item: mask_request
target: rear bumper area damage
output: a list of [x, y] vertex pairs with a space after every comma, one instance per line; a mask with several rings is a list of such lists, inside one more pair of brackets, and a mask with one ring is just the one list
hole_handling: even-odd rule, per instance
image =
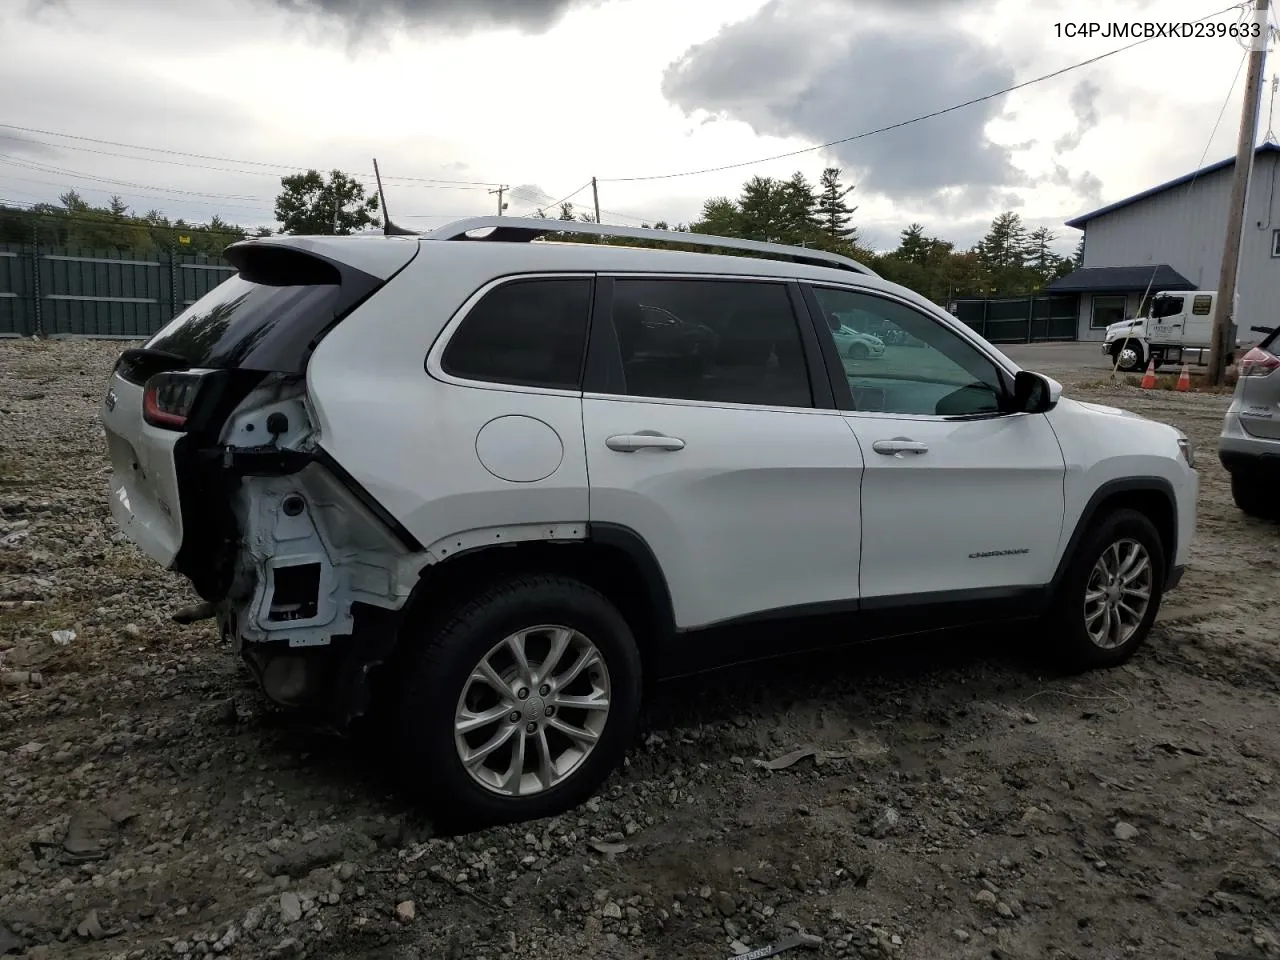
[[364, 711], [368, 672], [382, 662], [394, 643], [400, 615], [418, 579], [426, 558], [402, 542], [316, 454], [279, 459], [264, 450], [261, 455], [238, 452], [226, 468], [238, 482], [231, 501], [240, 536], [228, 593], [216, 606], [221, 632], [252, 669], [270, 699], [287, 706], [319, 706], [344, 726]]
[[200, 613], [216, 616], [223, 637], [247, 663], [270, 698], [281, 705], [317, 709], [343, 726], [364, 712], [368, 673], [386, 657], [394, 642], [400, 615], [427, 561], [427, 554], [395, 521], [383, 515], [371, 499], [315, 441], [299, 383], [264, 383], [230, 417], [217, 444], [180, 448], [177, 459], [186, 535], [175, 568], [190, 578], [205, 601]]

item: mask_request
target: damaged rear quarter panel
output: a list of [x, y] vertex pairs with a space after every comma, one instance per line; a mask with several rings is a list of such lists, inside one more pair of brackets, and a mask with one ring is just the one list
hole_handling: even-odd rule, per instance
[[[242, 533], [242, 546], [230, 601], [238, 612], [237, 634], [248, 643], [286, 638], [290, 647], [328, 644], [333, 636], [352, 633], [352, 603], [361, 602], [392, 610], [402, 607], [426, 559], [423, 554], [412, 554], [323, 467], [313, 462], [294, 475], [279, 477], [245, 477], [236, 493], [234, 508]], [[320, 568], [314, 615], [301, 617], [284, 610], [276, 589], [278, 571], [316, 563]]]
[[[256, 643], [283, 640], [291, 647], [317, 646], [353, 632], [353, 603], [364, 603], [393, 611], [403, 606], [428, 556], [411, 550], [321, 462], [300, 381], [271, 381], [253, 393], [226, 425], [217, 467], [238, 477], [230, 498], [238, 532], [238, 552], [231, 587], [224, 605], [224, 624], [236, 642]], [[282, 597], [281, 582], [291, 580], [287, 595]], [[307, 584], [300, 595], [297, 584], [300, 579]], [[316, 575], [298, 578], [299, 570]]]

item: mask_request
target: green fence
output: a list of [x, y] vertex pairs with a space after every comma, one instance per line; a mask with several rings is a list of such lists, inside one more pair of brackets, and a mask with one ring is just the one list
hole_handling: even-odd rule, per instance
[[167, 321], [235, 272], [225, 261], [153, 251], [120, 253], [8, 244], [0, 244], [0, 336], [76, 336], [102, 338], [145, 339], [160, 329]]
[[955, 316], [991, 343], [1025, 343], [1077, 339], [1079, 308], [1077, 295], [1065, 296], [1033, 297], [981, 300], [959, 300], [952, 303], [950, 309]]

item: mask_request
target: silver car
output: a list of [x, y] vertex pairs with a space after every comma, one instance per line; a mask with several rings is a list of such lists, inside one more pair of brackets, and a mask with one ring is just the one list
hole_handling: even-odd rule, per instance
[[1280, 372], [1277, 338], [1280, 328], [1265, 330], [1256, 327], [1255, 332], [1266, 332], [1267, 336], [1239, 360], [1238, 381], [1219, 439], [1219, 459], [1230, 474], [1233, 498], [1237, 506], [1248, 515], [1269, 519], [1280, 519]]

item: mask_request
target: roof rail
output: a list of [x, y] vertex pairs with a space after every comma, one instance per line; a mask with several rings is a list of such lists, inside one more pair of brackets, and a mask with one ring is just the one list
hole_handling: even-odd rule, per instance
[[[660, 241], [693, 246], [739, 250], [770, 255], [771, 259], [846, 270], [870, 276], [877, 276], [870, 268], [850, 258], [820, 250], [766, 242], [677, 231], [542, 219], [487, 216], [455, 221], [423, 234], [421, 239], [438, 240], [475, 240], [495, 242], [528, 242], [548, 234], [568, 233]], [[480, 230], [490, 230], [486, 235], [476, 237], [470, 234]]]

